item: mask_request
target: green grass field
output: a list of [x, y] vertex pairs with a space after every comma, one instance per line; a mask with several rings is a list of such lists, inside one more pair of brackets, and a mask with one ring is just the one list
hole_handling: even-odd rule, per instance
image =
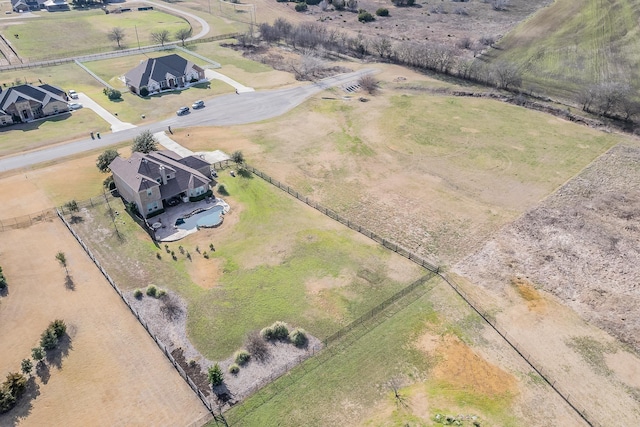
[[[59, 57], [66, 57], [89, 53], [115, 50], [118, 46], [106, 37], [112, 28], [117, 27], [124, 29], [125, 36], [121, 43], [122, 47], [136, 47], [139, 41], [141, 46], [156, 44], [151, 38], [151, 33], [159, 28], [168, 30], [172, 37], [178, 29], [190, 26], [184, 19], [157, 10], [145, 11], [135, 11], [119, 14], [105, 14], [102, 10], [72, 11], [61, 13], [42, 13], [39, 18], [23, 20], [19, 26], [0, 24], [0, 31], [12, 44], [21, 57], [30, 61]], [[13, 36], [18, 33], [19, 39]]]
[[[404, 308], [392, 316], [354, 332], [355, 341], [350, 337], [346, 340], [352, 344], [340, 344], [309, 360], [272, 384], [267, 386], [241, 404], [224, 413], [230, 425], [245, 426], [281, 425], [288, 426], [364, 425], [369, 426], [420, 426], [437, 425], [434, 421], [435, 413], [475, 414], [482, 425], [516, 426], [522, 425], [512, 413], [513, 396], [502, 394], [488, 396], [468, 388], [455, 386], [444, 379], [438, 379], [431, 372], [442, 356], [426, 353], [415, 346], [416, 339], [426, 332], [442, 334], [459, 323], [456, 319], [465, 319], [473, 314], [453, 294], [439, 278], [433, 278], [426, 285], [428, 291], [416, 300], [413, 296], [401, 304]], [[393, 378], [399, 386], [398, 391], [406, 406], [397, 403], [389, 383]], [[464, 367], [470, 371], [477, 369], [472, 363]], [[469, 328], [457, 328], [466, 333], [472, 332]]]
[[[163, 248], [157, 249], [146, 235], [126, 216], [120, 216], [124, 222], [118, 227], [127, 239], [123, 245], [113, 235], [111, 222], [102, 206], [93, 220], [78, 225], [85, 238], [90, 242], [120, 286], [131, 289], [152, 284], [178, 292], [189, 303], [188, 334], [193, 343], [206, 357], [218, 360], [225, 358], [240, 347], [246, 334], [280, 320], [304, 328], [320, 339], [333, 333], [343, 324], [359, 316], [423, 274], [421, 269], [410, 262], [368, 241], [356, 233], [341, 226], [257, 178], [252, 179], [223, 177], [223, 182], [230, 194], [231, 205], [240, 210], [238, 223], [223, 233], [204, 229], [168, 247], [178, 255], [178, 261], [173, 261]], [[218, 263], [222, 270], [218, 285], [207, 289], [194, 282], [188, 271], [193, 265], [201, 269], [203, 262]], [[180, 245], [199, 261], [190, 261], [178, 251]], [[196, 250], [196, 246], [210, 254], [211, 259], [207, 261]], [[109, 230], [109, 237], [94, 232], [96, 228]], [[402, 271], [403, 280], [393, 277], [397, 267]], [[209, 251], [208, 243], [215, 243], [216, 252]], [[161, 252], [162, 260], [156, 258], [156, 252]], [[113, 208], [122, 211], [122, 205]]]
[[537, 92], [565, 98], [574, 98], [581, 88], [590, 84], [605, 82], [629, 82], [635, 89], [640, 89], [640, 51], [636, 48], [640, 42], [640, 29], [637, 22], [640, 17], [640, 3], [630, 0], [558, 0], [537, 13], [505, 36], [498, 44], [498, 48], [489, 53], [490, 60], [510, 62], [522, 67], [524, 74], [524, 86]]

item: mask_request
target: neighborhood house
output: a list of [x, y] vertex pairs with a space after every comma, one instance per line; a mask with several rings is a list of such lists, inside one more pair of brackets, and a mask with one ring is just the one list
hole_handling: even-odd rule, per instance
[[185, 200], [198, 201], [211, 194], [210, 187], [213, 181], [211, 177], [211, 165], [201, 158], [194, 156], [182, 157], [169, 149], [146, 154], [134, 152], [129, 159], [115, 158], [109, 166], [113, 174], [114, 182], [119, 193], [126, 202], [135, 204], [140, 214], [145, 218], [151, 217], [163, 212], [165, 207], [173, 201]]
[[25, 122], [44, 117], [64, 112], [68, 112], [69, 108], [67, 103], [68, 98], [64, 91], [57, 87], [46, 84], [38, 86], [28, 84], [8, 88], [0, 92], [0, 125], [7, 125], [19, 122]]
[[12, 5], [12, 9], [16, 12], [25, 12], [30, 10], [35, 11], [39, 10], [44, 9], [51, 12], [56, 11], [66, 11], [70, 10], [68, 2], [65, 0], [11, 0]]
[[126, 85], [132, 93], [139, 94], [142, 88], [146, 88], [149, 93], [159, 92], [165, 90], [184, 87], [191, 83], [199, 81], [205, 78], [204, 69], [187, 60], [176, 54], [172, 54], [163, 57], [146, 59], [135, 68], [125, 74], [124, 79]]

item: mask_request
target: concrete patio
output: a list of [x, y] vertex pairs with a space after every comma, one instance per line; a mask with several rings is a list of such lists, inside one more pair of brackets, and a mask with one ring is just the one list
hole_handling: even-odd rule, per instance
[[176, 220], [185, 216], [198, 209], [207, 210], [215, 206], [223, 206], [223, 214], [227, 214], [230, 209], [229, 205], [222, 199], [212, 197], [196, 202], [184, 202], [172, 207], [166, 208], [165, 212], [147, 220], [151, 226], [159, 222], [162, 226], [155, 230], [155, 237], [157, 241], [166, 242], [171, 242], [179, 240], [189, 235], [198, 231], [198, 229], [194, 228], [190, 230], [181, 229], [175, 226]]

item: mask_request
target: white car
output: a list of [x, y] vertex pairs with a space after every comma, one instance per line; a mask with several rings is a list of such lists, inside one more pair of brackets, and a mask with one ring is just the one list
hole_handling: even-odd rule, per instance
[[79, 103], [69, 103], [68, 105], [70, 110], [77, 110], [83, 108], [83, 105]]
[[76, 91], [74, 90], [69, 90], [68, 93], [69, 98], [74, 99], [78, 99], [78, 95]]
[[195, 109], [203, 108], [204, 106], [204, 101], [200, 100], [198, 100], [192, 104], [192, 108]]

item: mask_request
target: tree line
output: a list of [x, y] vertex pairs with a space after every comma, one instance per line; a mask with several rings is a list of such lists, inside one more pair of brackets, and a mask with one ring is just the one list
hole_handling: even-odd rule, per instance
[[[263, 23], [259, 25], [259, 36], [262, 41], [269, 43], [284, 43], [302, 53], [301, 68], [303, 73], [307, 68], [312, 74], [314, 67], [308, 65], [318, 61], [318, 57], [329, 52], [354, 56], [358, 58], [371, 58], [447, 75], [517, 93], [523, 92], [523, 69], [520, 65], [505, 61], [489, 62], [475, 56], [483, 49], [493, 46], [497, 40], [493, 37], [481, 37], [475, 43], [467, 37], [454, 46], [442, 43], [428, 43], [408, 41], [395, 41], [385, 37], [366, 37], [361, 34], [353, 36], [334, 28], [329, 28], [318, 23], [308, 22], [293, 24], [282, 18], [278, 18], [273, 24]], [[577, 99], [584, 111], [615, 119], [630, 121], [640, 113], [640, 104], [635, 98], [630, 84], [626, 82], [605, 82], [586, 86], [579, 93]], [[239, 42], [245, 46], [253, 43], [253, 36], [248, 33], [239, 37]], [[464, 49], [473, 50], [474, 58], [468, 59], [461, 56]]]

